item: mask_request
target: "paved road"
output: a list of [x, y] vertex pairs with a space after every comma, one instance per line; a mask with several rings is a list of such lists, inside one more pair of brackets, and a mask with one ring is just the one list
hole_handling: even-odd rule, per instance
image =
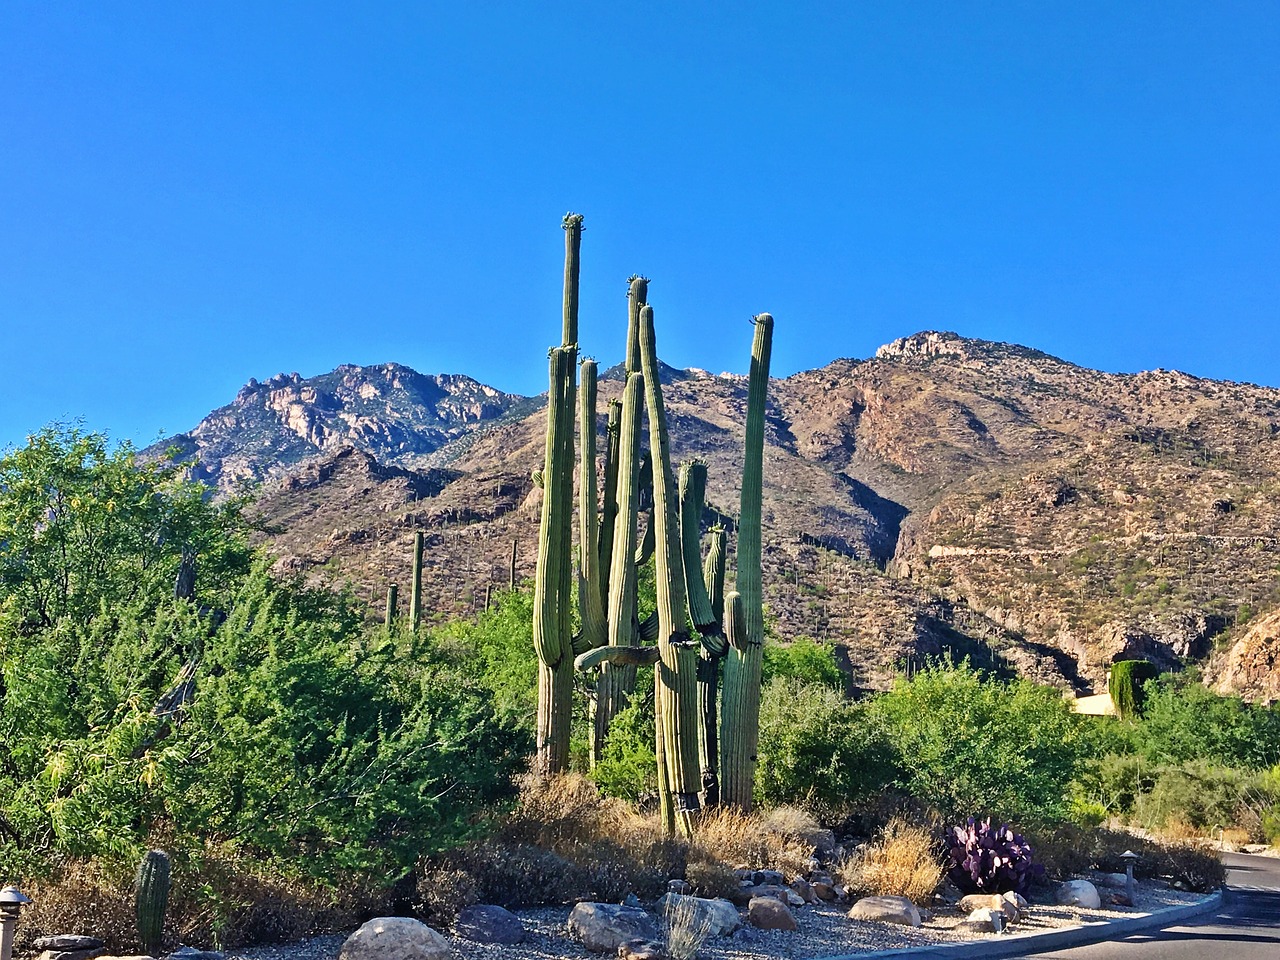
[[1228, 854], [1223, 857], [1228, 870], [1227, 891], [1222, 908], [1215, 914], [1182, 925], [1135, 934], [1125, 939], [1064, 950], [1025, 955], [1046, 960], [1280, 960], [1280, 859], [1254, 856]]

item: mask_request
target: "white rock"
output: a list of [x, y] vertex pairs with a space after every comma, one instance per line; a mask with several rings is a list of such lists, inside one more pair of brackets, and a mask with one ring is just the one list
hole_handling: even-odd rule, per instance
[[891, 896], [873, 897], [859, 899], [850, 910], [848, 916], [852, 919], [867, 921], [895, 923], [913, 927], [921, 927], [921, 918], [919, 912], [913, 903], [905, 897]]
[[1077, 879], [1064, 882], [1059, 886], [1056, 897], [1057, 903], [1061, 905], [1072, 905], [1087, 909], [1100, 909], [1101, 901], [1097, 888], [1091, 882], [1081, 879]]
[[579, 940], [588, 950], [615, 955], [622, 944], [632, 940], [659, 940], [659, 930], [654, 918], [640, 908], [613, 904], [582, 902], [575, 905], [569, 916], [567, 925], [570, 934]]
[[967, 920], [968, 929], [978, 932], [990, 932], [999, 933], [1004, 927], [1005, 915], [1001, 910], [988, 907], [981, 907], [972, 911]]
[[354, 932], [343, 944], [338, 955], [338, 960], [446, 960], [454, 955], [447, 939], [435, 930], [414, 919], [399, 917], [386, 917], [370, 920]]
[[707, 926], [710, 937], [729, 935], [741, 925], [741, 917], [736, 907], [730, 901], [721, 898], [711, 899], [670, 893], [663, 896], [658, 902], [659, 911], [665, 916], [680, 906], [692, 910], [695, 926]]

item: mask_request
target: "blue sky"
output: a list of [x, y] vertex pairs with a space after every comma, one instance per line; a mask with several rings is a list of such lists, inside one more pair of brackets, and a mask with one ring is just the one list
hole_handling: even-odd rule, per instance
[[878, 344], [924, 328], [1024, 343], [1103, 370], [1177, 367], [1200, 375], [1280, 384], [1280, 6], [1273, 2], [797, 3], [38, 3], [9, 0], [0, 11], [0, 448], [55, 419], [71, 417], [141, 443], [188, 428], [251, 377], [394, 360], [427, 372], [463, 372], [515, 393], [545, 390], [545, 348], [558, 338], [563, 212], [584, 213], [582, 346], [605, 363], [621, 357], [627, 275], [648, 274], [664, 360], [716, 370], [745, 370], [752, 313], [775, 314], [775, 371], [786, 373], [872, 352]]

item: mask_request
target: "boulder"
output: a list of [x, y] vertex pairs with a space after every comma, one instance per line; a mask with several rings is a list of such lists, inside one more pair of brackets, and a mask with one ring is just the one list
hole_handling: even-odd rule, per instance
[[1119, 889], [1124, 889], [1127, 884], [1127, 878], [1125, 873], [1099, 873], [1094, 875], [1094, 879], [1095, 885], [1108, 888]]
[[802, 877], [797, 877], [790, 883], [790, 889], [794, 891], [805, 903], [815, 903], [819, 899], [812, 885]]
[[999, 908], [980, 907], [972, 911], [964, 923], [964, 928], [970, 932], [987, 933], [999, 933], [1004, 928], [1005, 915]]
[[1080, 879], [1063, 882], [1058, 888], [1056, 895], [1056, 902], [1060, 905], [1069, 905], [1078, 906], [1085, 909], [1098, 909], [1102, 906], [1097, 888], [1090, 881]]
[[74, 950], [46, 950], [38, 954], [37, 960], [91, 960], [105, 953], [105, 947], [100, 947]]
[[834, 885], [823, 881], [816, 881], [811, 886], [816, 896], [821, 900], [830, 902], [839, 899]]
[[32, 942], [32, 949], [38, 952], [44, 952], [48, 951], [57, 952], [89, 950], [105, 947], [105, 941], [96, 937], [81, 935], [59, 934], [38, 938]]
[[461, 909], [453, 926], [455, 936], [480, 943], [515, 944], [523, 942], [526, 936], [526, 932], [519, 918], [501, 906], [493, 905], [475, 905]]
[[762, 897], [773, 897], [793, 907], [803, 906], [806, 901], [790, 887], [779, 884], [760, 884], [754, 886], [744, 887], [732, 895], [734, 903], [740, 906], [748, 906], [751, 899]]
[[583, 902], [575, 905], [568, 919], [568, 931], [590, 951], [615, 955], [622, 944], [634, 940], [651, 940], [656, 941], [661, 937], [655, 919], [642, 909], [630, 906], [588, 902]]
[[1007, 899], [1004, 894], [974, 894], [963, 897], [959, 902], [958, 908], [971, 914], [980, 909], [989, 909], [1002, 913], [1006, 921], [1015, 922], [1021, 917], [1022, 911], [1019, 907], [1016, 900]]
[[437, 931], [414, 919], [401, 917], [382, 917], [368, 921], [354, 932], [342, 945], [338, 954], [338, 960], [446, 960], [454, 955], [447, 939]]
[[751, 878], [754, 885], [781, 885], [785, 884], [785, 875], [779, 870], [754, 870]]
[[720, 898], [712, 899], [668, 893], [658, 901], [658, 907], [664, 916], [668, 916], [677, 909], [684, 909], [691, 912], [693, 925], [707, 928], [709, 936], [716, 937], [730, 934], [741, 925], [741, 917], [736, 907], [730, 901]]
[[794, 931], [798, 929], [798, 925], [791, 911], [785, 903], [775, 896], [754, 897], [748, 904], [748, 920], [751, 925], [760, 929], [773, 930]]
[[620, 960], [666, 960], [667, 955], [661, 944], [650, 940], [637, 939], [627, 941], [619, 946], [617, 955]]
[[918, 910], [908, 898], [896, 896], [873, 896], [859, 899], [850, 910], [848, 916], [852, 919], [864, 921], [894, 923], [914, 927], [921, 927], [921, 918]]
[[225, 953], [214, 950], [207, 950], [185, 945], [181, 945], [164, 959], [167, 960], [225, 960]]

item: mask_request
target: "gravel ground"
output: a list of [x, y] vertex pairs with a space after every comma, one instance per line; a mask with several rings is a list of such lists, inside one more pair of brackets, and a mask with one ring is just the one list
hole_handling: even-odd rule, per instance
[[[820, 904], [794, 910], [799, 926], [798, 932], [762, 931], [745, 926], [733, 935], [708, 941], [698, 955], [705, 960], [800, 960], [840, 954], [964, 942], [982, 937], [953, 929], [966, 916], [946, 908], [938, 908], [921, 928], [915, 929], [888, 924], [859, 922], [846, 918], [847, 906]], [[598, 958], [565, 934], [568, 906], [517, 910], [530, 936], [520, 945], [486, 945], [450, 937], [460, 960], [561, 960], [565, 958]], [[1040, 932], [1091, 922], [1115, 919], [1197, 901], [1200, 895], [1152, 887], [1140, 887], [1137, 907], [1093, 910], [1033, 903], [1028, 916], [1009, 929], [1013, 932]], [[335, 960], [345, 936], [333, 935], [317, 937], [295, 943], [247, 949], [232, 954], [229, 960]]]

